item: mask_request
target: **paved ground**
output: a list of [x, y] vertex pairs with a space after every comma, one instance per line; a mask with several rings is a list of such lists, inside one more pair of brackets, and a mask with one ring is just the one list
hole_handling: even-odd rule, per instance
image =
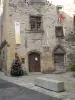
[[[16, 77], [11, 77], [5, 76], [1, 71], [0, 73], [0, 78], [8, 81], [19, 85], [25, 87], [29, 89], [34, 90], [39, 92], [53, 97], [62, 98], [62, 100], [75, 100], [75, 78], [73, 77], [71, 72], [69, 72], [61, 74], [43, 74], [35, 75], [37, 74], [32, 74], [28, 76]], [[56, 92], [51, 91], [38, 87], [34, 85], [34, 81], [36, 77], [46, 77], [44, 78], [59, 80], [64, 81], [65, 85], [65, 92], [56, 93]]]
[[16, 85], [12, 83], [5, 81], [1, 79], [0, 80], [0, 100], [59, 100], [59, 99], [49, 96], [46, 95], [32, 90], [25, 88], [21, 86]]

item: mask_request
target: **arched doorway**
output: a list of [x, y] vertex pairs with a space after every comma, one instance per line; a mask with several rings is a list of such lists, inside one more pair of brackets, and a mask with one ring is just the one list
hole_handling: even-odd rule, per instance
[[40, 54], [35, 52], [33, 52], [28, 55], [29, 67], [29, 72], [40, 72]]
[[53, 54], [54, 52], [54, 62], [56, 69], [56, 70], [60, 70], [60, 71], [64, 70], [64, 66], [65, 58], [65, 53], [64, 49], [60, 46], [57, 46], [54, 50]]

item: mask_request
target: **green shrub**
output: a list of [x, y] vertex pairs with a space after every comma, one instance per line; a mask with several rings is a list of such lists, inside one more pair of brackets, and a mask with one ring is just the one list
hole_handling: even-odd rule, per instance
[[71, 67], [71, 71], [75, 71], [75, 64], [72, 64]]
[[21, 63], [19, 59], [15, 60], [14, 60], [12, 64], [11, 71], [11, 75], [14, 76], [19, 76], [24, 75], [24, 72], [22, 68]]

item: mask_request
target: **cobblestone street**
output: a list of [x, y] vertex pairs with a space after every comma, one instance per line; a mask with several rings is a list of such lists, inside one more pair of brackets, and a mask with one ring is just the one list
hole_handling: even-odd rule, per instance
[[1, 79], [0, 80], [0, 100], [59, 100], [59, 99], [49, 96], [46, 95], [38, 92], [36, 92], [32, 90], [19, 86], [9, 82], [5, 81]]
[[[34, 90], [47, 95], [59, 98], [62, 98], [62, 100], [75, 100], [75, 78], [73, 77], [71, 72], [69, 72], [61, 74], [32, 74], [27, 76], [17, 77], [13, 77], [5, 76], [1, 71], [0, 73], [0, 78], [1, 78], [8, 81], [19, 85], [25, 87], [29, 89]], [[34, 85], [34, 81], [36, 77], [46, 77], [44, 78], [59, 80], [64, 81], [65, 85], [65, 91], [63, 92], [58, 93], [51, 91], [38, 87]]]

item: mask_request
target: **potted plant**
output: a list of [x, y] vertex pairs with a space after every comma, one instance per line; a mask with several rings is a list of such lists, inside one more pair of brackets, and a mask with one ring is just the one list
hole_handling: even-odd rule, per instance
[[75, 76], [75, 64], [72, 64], [71, 66], [71, 70], [73, 73], [74, 78]]

